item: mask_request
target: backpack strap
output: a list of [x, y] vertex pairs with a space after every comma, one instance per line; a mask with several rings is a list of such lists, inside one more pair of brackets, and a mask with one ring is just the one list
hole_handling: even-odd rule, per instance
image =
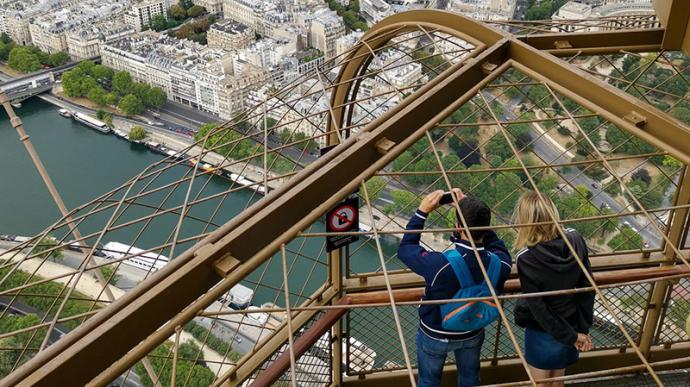
[[488, 252], [490, 260], [490, 263], [487, 269], [487, 273], [492, 285], [495, 289], [499, 280], [501, 272], [501, 260], [496, 254], [492, 252]]
[[453, 249], [443, 253], [450, 264], [462, 288], [464, 288], [475, 285], [474, 280], [464, 259], [457, 250]]

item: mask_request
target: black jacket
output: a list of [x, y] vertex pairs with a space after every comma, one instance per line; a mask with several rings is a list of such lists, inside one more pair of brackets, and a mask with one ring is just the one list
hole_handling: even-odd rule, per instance
[[[515, 310], [515, 321], [518, 326], [547, 332], [556, 340], [566, 345], [573, 345], [577, 338], [577, 333], [588, 333], [593, 321], [594, 292], [581, 293], [520, 299]], [[535, 246], [523, 249], [516, 255], [518, 272], [523, 293], [530, 293], [588, 287], [589, 283], [573, 255], [561, 237], [550, 241], [540, 243]], [[574, 230], [568, 229], [566, 235], [587, 269], [591, 274], [591, 269], [585, 240]]]

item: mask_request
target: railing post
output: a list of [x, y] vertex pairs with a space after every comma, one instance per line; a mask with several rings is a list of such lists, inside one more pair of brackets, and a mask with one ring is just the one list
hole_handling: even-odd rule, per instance
[[[663, 281], [658, 281], [653, 285], [652, 294], [647, 308], [646, 319], [644, 322], [639, 345], [640, 349], [645, 356], [648, 357], [662, 316], [663, 307], [668, 290], [671, 285], [670, 281], [665, 280]], [[672, 211], [669, 217], [670, 225], [667, 232], [670, 240], [677, 246], [682, 247], [686, 233], [686, 224], [688, 212], [688, 208], [680, 208]], [[675, 205], [684, 205], [690, 203], [690, 169], [686, 166], [680, 176], [678, 189], [675, 196]], [[671, 246], [665, 245], [663, 250], [668, 260], [661, 266], [666, 266], [675, 265], [676, 256]]]
[[[331, 327], [331, 352], [332, 358], [331, 362], [332, 374], [332, 384], [340, 386], [342, 382], [342, 368], [343, 360], [342, 355], [343, 343], [341, 318]], [[330, 283], [336, 293], [331, 302], [332, 305], [338, 302], [343, 296], [343, 277], [341, 248], [328, 253], [329, 275]], [[328, 126], [335, 130], [326, 137], [326, 147], [334, 146], [340, 143], [340, 136], [339, 132], [341, 125], [333, 120], [335, 119], [332, 110], [329, 113], [331, 119]], [[345, 246], [346, 254], [349, 255], [349, 249]], [[345, 259], [349, 260], [349, 256]]]

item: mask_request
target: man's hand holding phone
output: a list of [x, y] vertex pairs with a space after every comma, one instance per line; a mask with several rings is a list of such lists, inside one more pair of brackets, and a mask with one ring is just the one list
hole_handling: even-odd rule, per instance
[[454, 203], [453, 196], [454, 195], [458, 202], [464, 198], [465, 196], [460, 188], [454, 188], [449, 192], [445, 192], [441, 190], [434, 191], [425, 197], [422, 201], [419, 207], [420, 210], [428, 214], [438, 208], [439, 206]]

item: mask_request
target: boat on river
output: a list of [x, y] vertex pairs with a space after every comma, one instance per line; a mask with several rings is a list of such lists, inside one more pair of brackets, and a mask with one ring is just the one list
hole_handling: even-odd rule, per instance
[[97, 130], [102, 133], [107, 134], [111, 131], [107, 124], [91, 116], [84, 114], [80, 112], [75, 112], [72, 117], [77, 121], [89, 127]]
[[66, 109], [62, 108], [58, 110], [58, 113], [63, 117], [67, 118], [71, 118], [72, 116], [72, 114]]

